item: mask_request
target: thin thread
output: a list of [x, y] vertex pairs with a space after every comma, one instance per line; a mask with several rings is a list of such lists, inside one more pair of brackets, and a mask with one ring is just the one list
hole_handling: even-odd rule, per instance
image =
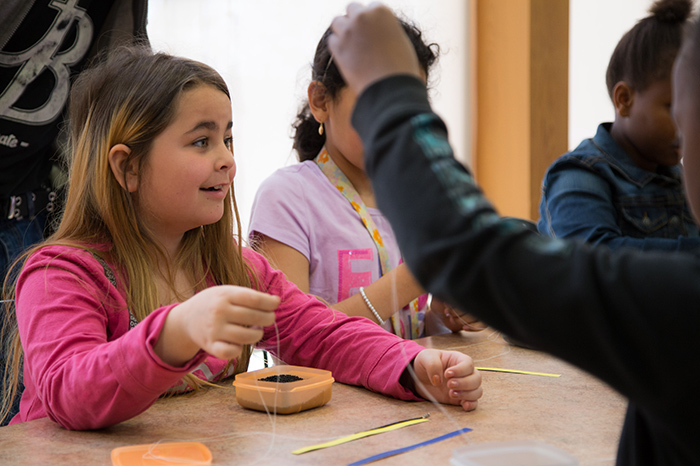
[[[448, 422], [457, 429], [461, 429], [457, 418], [453, 416], [446, 406], [439, 402], [424, 387], [424, 391], [426, 394], [425, 399], [433, 405], [438, 411], [444, 415], [446, 421]], [[402, 346], [402, 351], [404, 351], [404, 359], [409, 362], [406, 368], [414, 383], [415, 387], [422, 385], [418, 378], [412, 363], [411, 364], [408, 356], [405, 352], [405, 347]], [[396, 273], [391, 278], [392, 300], [392, 309], [398, 309], [398, 290]], [[463, 441], [465, 445], [469, 443], [469, 439], [465, 436], [458, 437]], [[442, 384], [443, 383], [444, 371], [440, 376]]]
[[164, 461], [168, 463], [176, 464], [199, 465], [210, 465], [212, 461], [202, 461], [190, 458], [175, 457], [162, 455], [158, 455], [152, 452], [161, 444], [165, 444], [167, 442], [159, 441], [154, 444], [150, 445], [149, 449], [143, 454], [142, 458], [145, 460], [157, 460]]
[[[271, 432], [253, 432], [230, 434], [194, 439], [186, 439], [186, 441], [192, 441], [212, 443], [214, 441], [222, 441], [242, 437], [264, 435], [269, 435], [271, 438], [266, 451], [258, 458], [253, 462], [248, 464], [257, 464], [263, 461], [271, 454], [275, 443], [275, 439], [279, 437], [294, 440], [307, 440], [309, 438], [288, 436], [280, 436], [276, 431], [276, 412], [272, 412], [267, 406], [260, 391], [258, 390], [263, 405], [271, 426]], [[154, 447], [160, 443], [168, 441], [184, 441], [175, 439], [160, 439], [143, 456], [144, 459], [159, 459], [174, 462], [182, 460], [175, 458], [176, 461], [172, 459], [153, 455], [152, 451]], [[276, 338], [276, 345], [277, 355], [281, 354], [280, 349], [279, 327], [275, 321], [274, 325]], [[207, 464], [199, 462], [191, 462], [187, 464]], [[275, 395], [275, 405], [278, 392], [276, 390]], [[330, 439], [330, 437], [325, 439], [321, 438], [315, 440], [323, 440]], [[256, 379], [256, 386], [259, 386]]]
[[579, 463], [580, 466], [594, 464], [599, 464], [603, 463], [608, 464], [612, 464], [616, 461], [616, 457], [614, 456], [612, 457], [596, 459], [593, 459]]
[[[272, 439], [265, 454], [257, 461], [261, 461], [269, 455], [272, 451], [273, 446], [275, 442], [276, 432], [276, 411], [271, 414], [263, 398], [262, 393], [259, 389], [259, 382], [256, 378], [255, 383], [258, 389], [258, 393], [264, 407], [265, 407], [265, 411], [270, 421], [272, 432]], [[277, 354], [280, 355], [281, 351], [279, 334], [279, 330], [276, 320], [274, 324], [276, 338], [276, 346]], [[275, 390], [274, 401], [275, 407], [277, 404], [277, 398], [279, 395], [279, 391]], [[280, 385], [278, 381], [276, 385]]]
[[[209, 444], [241, 438], [254, 437], [270, 437], [268, 447], [259, 457], [252, 461], [248, 460], [248, 464], [260, 464], [270, 457], [277, 439], [308, 442], [317, 442], [330, 441], [338, 438], [338, 436], [332, 436], [318, 437], [283, 435], [276, 431], [276, 413], [262, 401], [270, 423], [270, 431], [255, 431], [240, 433], [230, 433], [201, 438], [189, 439], [161, 439], [157, 443], [168, 441], [196, 441]], [[462, 428], [459, 424], [460, 419], [452, 414], [443, 404], [438, 402], [430, 393], [426, 391], [426, 400], [433, 405], [436, 410], [443, 414], [448, 425], [454, 425], [456, 430]], [[398, 298], [396, 277], [392, 277], [391, 287], [392, 291], [392, 309], [398, 309]], [[494, 331], [484, 341], [459, 347], [463, 348], [470, 347], [490, 342], [495, 342], [500, 337], [500, 332]], [[275, 322], [276, 346], [277, 355], [281, 354], [281, 347], [278, 326]], [[407, 369], [417, 387], [420, 384], [412, 365], [408, 364]], [[460, 435], [458, 439], [466, 445], [470, 443], [469, 437]], [[509, 345], [503, 345], [508, 347], [508, 351], [481, 360], [486, 360], [506, 354], [510, 351]], [[404, 352], [404, 359], [409, 362], [408, 355]], [[272, 365], [276, 365], [273, 360]]]

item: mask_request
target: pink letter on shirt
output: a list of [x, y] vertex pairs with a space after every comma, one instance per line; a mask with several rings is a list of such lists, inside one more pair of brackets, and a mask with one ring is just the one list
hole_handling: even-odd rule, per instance
[[369, 285], [372, 283], [372, 270], [375, 265], [372, 249], [354, 249], [349, 250], [338, 250], [339, 277], [338, 292], [338, 303], [353, 295], [349, 292]]

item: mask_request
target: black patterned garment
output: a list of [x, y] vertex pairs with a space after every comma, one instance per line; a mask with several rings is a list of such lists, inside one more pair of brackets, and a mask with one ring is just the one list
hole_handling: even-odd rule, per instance
[[634, 251], [611, 252], [608, 248], [546, 238], [528, 230], [517, 221], [501, 219], [465, 168], [454, 159], [443, 121], [430, 109], [424, 84], [411, 76], [394, 76], [373, 84], [358, 99], [352, 121], [364, 144], [367, 174], [371, 177], [379, 206], [392, 225], [406, 262], [425, 289], [457, 308], [464, 309], [513, 338], [557, 356], [588, 371], [611, 385], [630, 400], [618, 452], [618, 465], [700, 465], [700, 444], [697, 440], [700, 399], [697, 394], [700, 377], [694, 368], [700, 351], [700, 262], [691, 255]]
[[[15, 17], [4, 19], [11, 11], [1, 12], [3, 28], [9, 23], [8, 30], [16, 28], [13, 36], [2, 39], [0, 54], [0, 199], [36, 190], [47, 180], [56, 148], [55, 142], [59, 132], [68, 98], [71, 81], [83, 66], [97, 35], [105, 20], [113, 1], [46, 0], [26, 1], [12, 2], [1, 9], [15, 9]], [[10, 24], [20, 19], [19, 24]]]

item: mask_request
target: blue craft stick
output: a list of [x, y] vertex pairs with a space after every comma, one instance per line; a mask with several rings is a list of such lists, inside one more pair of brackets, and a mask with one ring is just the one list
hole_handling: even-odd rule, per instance
[[348, 466], [360, 466], [389, 457], [404, 453], [418, 448], [442, 441], [455, 436], [471, 431], [473, 429], [467, 428], [463, 428], [423, 442], [398, 449], [388, 451], [348, 464]]

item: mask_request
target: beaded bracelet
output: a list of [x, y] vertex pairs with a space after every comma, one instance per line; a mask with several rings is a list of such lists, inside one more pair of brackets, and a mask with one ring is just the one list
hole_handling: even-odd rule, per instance
[[385, 322], [371, 303], [366, 294], [364, 290], [364, 287], [360, 287], [359, 289], [362, 297], [365, 303], [375, 317], [381, 326], [385, 323]]

